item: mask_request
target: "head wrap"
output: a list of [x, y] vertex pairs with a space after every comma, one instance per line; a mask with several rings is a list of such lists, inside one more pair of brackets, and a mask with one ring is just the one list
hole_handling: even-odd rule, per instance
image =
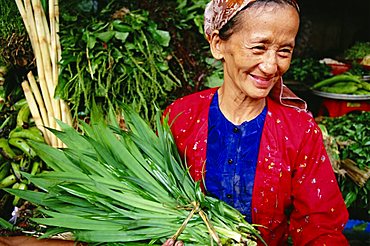
[[256, 0], [211, 0], [207, 5], [205, 10], [204, 19], [204, 28], [207, 39], [209, 40], [211, 35], [214, 30], [219, 30], [233, 17], [249, 3]]
[[[250, 3], [257, 0], [212, 0], [207, 4], [204, 15], [204, 30], [208, 41], [210, 41], [211, 34], [215, 30], [219, 30], [231, 19], [241, 10]], [[299, 12], [299, 7], [295, 0], [292, 0], [292, 4], [294, 4], [294, 6]]]

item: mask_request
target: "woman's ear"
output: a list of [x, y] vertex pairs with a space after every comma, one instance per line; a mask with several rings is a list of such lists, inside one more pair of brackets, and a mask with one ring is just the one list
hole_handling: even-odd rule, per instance
[[218, 60], [222, 60], [224, 58], [223, 53], [221, 47], [222, 40], [220, 39], [218, 30], [216, 30], [211, 34], [210, 41], [210, 46], [211, 52], [214, 58]]

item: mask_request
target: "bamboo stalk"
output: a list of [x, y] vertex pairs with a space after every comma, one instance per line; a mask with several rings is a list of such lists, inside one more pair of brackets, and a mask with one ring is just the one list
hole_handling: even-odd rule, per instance
[[[27, 19], [28, 18], [26, 12], [25, 7], [22, 1], [23, 0], [15, 0], [17, 7], [20, 13], [24, 23], [27, 33], [31, 34], [31, 31], [29, 23]], [[33, 49], [35, 49], [34, 44], [34, 40], [30, 37], [31, 44]]]
[[[49, 44], [51, 43], [51, 33], [49, 29], [49, 26], [48, 21], [45, 14], [44, 9], [42, 5], [40, 0], [36, 0], [39, 4], [40, 6], [41, 18], [43, 22], [43, 24], [46, 40], [48, 45]], [[51, 46], [49, 46], [49, 53], [53, 52], [52, 51]]]
[[44, 102], [44, 101], [42, 97], [36, 81], [33, 75], [32, 71], [30, 71], [27, 75], [28, 80], [31, 86], [32, 91], [35, 96], [37, 102], [39, 106], [42, 118], [45, 126], [50, 127], [49, 120], [48, 122], [48, 117]]
[[23, 90], [33, 118], [35, 122], [36, 126], [43, 134], [46, 143], [50, 144], [50, 141], [46, 130], [44, 126], [44, 124], [40, 116], [39, 110], [36, 103], [34, 96], [32, 93], [30, 86], [27, 80], [21, 83]]
[[55, 4], [54, 5], [55, 11], [54, 16], [55, 14], [56, 28], [56, 36], [57, 36], [56, 40], [57, 42], [56, 41], [57, 50], [56, 48], [57, 53], [58, 61], [60, 61], [62, 57], [61, 54], [61, 47], [59, 35], [59, 30], [60, 32], [59, 25], [59, 7], [58, 0], [55, 0]]
[[[34, 14], [36, 25], [36, 31], [39, 38], [39, 41], [42, 58], [43, 68], [44, 66], [45, 77], [48, 86], [50, 97], [52, 100], [54, 97], [54, 92], [55, 88], [54, 88], [52, 71], [51, 62], [50, 51], [49, 53], [47, 38], [48, 34], [46, 33], [47, 29], [48, 28], [44, 26], [44, 22], [42, 16], [42, 12], [43, 12], [41, 4], [39, 0], [32, 0], [32, 5], [34, 10]], [[54, 104], [53, 104], [55, 111], [57, 111], [56, 105]], [[58, 115], [58, 113], [53, 111], [54, 115]]]
[[61, 103], [62, 115], [62, 120], [63, 122], [69, 124], [67, 125], [73, 126], [73, 121], [71, 115], [70, 109], [67, 103], [63, 100], [61, 100], [60, 103]]
[[[57, 124], [55, 119], [58, 119], [72, 126], [72, 116], [67, 103], [59, 99], [55, 99], [55, 89], [58, 83], [59, 70], [59, 66], [58, 62], [61, 58], [61, 50], [60, 41], [58, 36], [59, 28], [59, 9], [58, 0], [49, 0], [49, 23], [41, 4], [40, 0], [15, 0], [20, 13], [24, 22], [27, 31], [29, 35], [36, 60], [39, 85], [39, 87], [31, 72], [28, 77], [29, 82], [33, 91], [34, 98], [39, 105], [40, 109], [41, 117], [44, 126], [60, 130], [60, 126]], [[58, 139], [50, 132], [46, 131], [50, 144], [55, 147], [59, 147], [63, 146], [62, 141]], [[41, 89], [41, 94], [39, 88]]]
[[[36, 81], [33, 75], [32, 71], [30, 71], [27, 75], [28, 80], [30, 84], [32, 91], [38, 105], [39, 111], [40, 111], [42, 120], [45, 127], [50, 127], [48, 115], [45, 106], [44, 101], [42, 97]], [[50, 132], [46, 132], [46, 134], [49, 140], [51, 137], [50, 138], [51, 133]]]
[[[43, 98], [47, 110], [49, 125], [49, 127], [54, 128], [56, 124], [54, 119], [53, 106], [46, 80], [45, 75], [45, 71], [44, 67], [43, 58], [40, 45], [40, 40], [37, 31], [37, 25], [40, 25], [36, 21], [30, 0], [25, 0], [25, 8], [28, 22], [30, 27], [30, 31], [29, 36], [33, 40], [35, 45], [34, 50], [36, 60], [38, 76], [39, 78], [40, 86]], [[54, 147], [55, 142], [51, 137], [50, 142]]]
[[[50, 45], [50, 55], [52, 79], [52, 83], [54, 87], [54, 93], [56, 87], [58, 83], [58, 75], [59, 73], [58, 68], [58, 64], [57, 39], [56, 29], [55, 12], [55, 0], [49, 0], [49, 15], [50, 31], [49, 35], [50, 39], [48, 42]], [[55, 117], [60, 120], [62, 120], [63, 110], [62, 111], [60, 100], [54, 98], [55, 99], [58, 106], [58, 110], [55, 113]], [[63, 147], [63, 142], [59, 139], [57, 139], [57, 146], [59, 147]], [[43, 15], [43, 19], [46, 20], [46, 18], [43, 11], [42, 10]], [[59, 125], [57, 123], [57, 130], [61, 130]], [[45, 29], [45, 30], [49, 31], [46, 24]]]
[[52, 68], [53, 78], [53, 82], [54, 86], [57, 86], [58, 80], [58, 61], [57, 42], [56, 24], [55, 15], [55, 2], [54, 0], [50, 0], [49, 3], [49, 12], [50, 32], [50, 36], [51, 52], [50, 52]]
[[[48, 45], [47, 41], [47, 37], [46, 30], [49, 30], [44, 25], [42, 14], [43, 10], [41, 4], [39, 0], [32, 0], [32, 6], [33, 6], [36, 25], [36, 29], [39, 40], [40, 47], [45, 75], [46, 84], [48, 89], [52, 105], [52, 109], [51, 114], [54, 117], [50, 123], [52, 128], [57, 129], [59, 128], [55, 120], [55, 119], [60, 119], [60, 105], [58, 100], [54, 99], [54, 95], [55, 87], [53, 82], [53, 78], [51, 62], [50, 54]], [[53, 136], [52, 143], [55, 147], [59, 146], [58, 139]]]

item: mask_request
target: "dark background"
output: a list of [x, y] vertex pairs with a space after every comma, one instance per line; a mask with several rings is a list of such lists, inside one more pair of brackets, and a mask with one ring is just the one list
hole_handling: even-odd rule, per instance
[[315, 57], [322, 57], [341, 58], [344, 50], [350, 47], [357, 41], [365, 42], [370, 40], [370, 0], [297, 0], [301, 10], [301, 24], [299, 44], [302, 47], [297, 47], [301, 53]]
[[[370, 42], [370, 0], [297, 0], [301, 10], [301, 24], [293, 57], [299, 58], [304, 57], [311, 57], [316, 59], [329, 58], [335, 59], [346, 63], [344, 55], [345, 50], [351, 47], [357, 42]], [[318, 116], [320, 110], [323, 115], [327, 115], [327, 111], [322, 106], [323, 98], [315, 95], [305, 86], [301, 84], [289, 84], [287, 80], [286, 83], [290, 89], [306, 101], [308, 105], [308, 109], [312, 112], [314, 116]]]

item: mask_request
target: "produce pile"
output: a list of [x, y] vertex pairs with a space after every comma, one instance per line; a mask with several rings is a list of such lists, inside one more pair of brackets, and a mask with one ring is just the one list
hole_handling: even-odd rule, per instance
[[310, 89], [331, 93], [341, 94], [362, 95], [370, 95], [370, 82], [364, 81], [361, 76], [355, 75], [348, 73], [343, 73], [345, 74], [340, 74], [321, 81], [314, 84]]
[[345, 49], [344, 55], [347, 60], [360, 60], [361, 64], [366, 65], [370, 65], [370, 63], [366, 63], [368, 62], [364, 61], [364, 58], [370, 55], [370, 42], [357, 42], [346, 50]]
[[130, 9], [122, 7], [107, 17], [105, 12], [112, 12], [108, 7], [101, 14], [97, 12], [96, 17], [87, 18], [77, 21], [78, 16], [69, 16], [67, 12], [62, 15], [61, 44], [63, 49], [60, 63], [61, 69], [60, 80], [56, 90], [56, 95], [61, 98], [70, 101], [75, 115], [80, 114], [88, 115], [94, 102], [107, 109], [112, 105], [116, 111], [120, 111], [119, 104], [124, 103], [132, 105], [142, 116], [150, 121], [154, 122], [156, 108], [163, 108], [171, 92], [182, 83], [173, 72], [175, 68], [181, 70], [181, 66], [173, 55], [169, 45], [171, 38], [169, 32], [158, 28], [157, 23], [150, 19], [147, 11]]
[[[7, 101], [2, 105], [2, 109], [0, 113], [0, 120], [1, 124], [0, 129], [0, 189], [7, 187], [11, 187], [14, 189], [18, 189], [25, 190], [29, 189], [33, 190], [34, 186], [25, 178], [24, 174], [29, 174], [33, 175], [41, 172], [41, 170], [46, 167], [39, 158], [33, 148], [26, 141], [31, 140], [42, 143], [45, 142], [41, 131], [36, 127], [34, 122], [30, 116], [30, 109], [24, 98], [11, 105]], [[14, 207], [20, 207], [24, 201], [17, 197], [0, 190], [0, 205], [1, 217], [8, 218]]]
[[322, 117], [317, 119], [319, 125], [323, 130], [324, 141], [334, 169], [338, 174], [338, 181], [345, 201], [348, 208], [362, 208], [367, 210], [367, 213], [370, 213], [369, 205], [370, 175], [370, 130], [369, 126], [370, 112], [363, 112], [359, 113], [353, 113], [334, 118], [328, 117]]
[[125, 118], [128, 128], [123, 130], [114, 123], [115, 115], [110, 113], [111, 126], [105, 124], [104, 115], [94, 110], [90, 125], [81, 122], [82, 135], [67, 125], [61, 123], [63, 132], [53, 131], [68, 147], [60, 151], [48, 145], [32, 141], [31, 145], [53, 171], [36, 175], [24, 174], [30, 181], [39, 188], [40, 192], [9, 189], [5, 191], [39, 205], [30, 221], [45, 225], [48, 230], [36, 231], [44, 237], [61, 234], [71, 233], [73, 239], [91, 243], [116, 242], [129, 242], [159, 244], [172, 237], [183, 241], [188, 245], [256, 245], [256, 240], [260, 237], [257, 230], [245, 221], [242, 214], [222, 201], [204, 195], [198, 182], [193, 182], [179, 155], [166, 119], [162, 125], [157, 114], [156, 132], [129, 107], [125, 107]]

